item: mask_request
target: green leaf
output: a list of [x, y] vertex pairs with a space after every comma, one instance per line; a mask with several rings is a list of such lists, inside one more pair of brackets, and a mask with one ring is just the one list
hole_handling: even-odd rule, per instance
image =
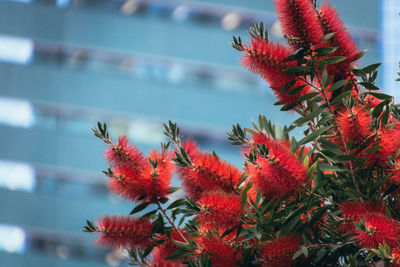
[[180, 187], [172, 187], [168, 190], [168, 194], [171, 194], [179, 190], [180, 189], [182, 188]]
[[287, 95], [287, 96], [291, 96], [295, 95], [305, 88], [307, 85], [301, 85], [297, 87], [296, 87], [288, 92]]
[[372, 112], [373, 117], [378, 118], [381, 114], [385, 105], [386, 105], [385, 101], [383, 101], [377, 105]]
[[370, 154], [368, 153], [372, 153], [377, 151], [382, 147], [379, 145], [375, 145], [365, 151], [365, 153]]
[[304, 101], [311, 99], [319, 94], [319, 92], [313, 92], [311, 93], [310, 93], [303, 95], [298, 98], [297, 97], [297, 101], [301, 102]]
[[252, 187], [252, 183], [250, 182], [248, 182], [244, 189], [242, 191], [241, 195], [241, 199], [242, 203], [246, 203], [247, 201], [247, 193], [250, 189]]
[[141, 211], [145, 209], [149, 204], [151, 204], [150, 202], [147, 202], [140, 204], [135, 207], [129, 214], [131, 215]]
[[177, 208], [175, 207], [181, 206], [185, 204], [185, 199], [178, 199], [176, 200], [167, 207], [167, 211], [169, 209]]
[[320, 57], [328, 55], [336, 51], [338, 49], [335, 47], [321, 47], [314, 50], [314, 52], [316, 52], [318, 57]]
[[289, 104], [282, 106], [280, 110], [283, 111], [287, 111], [293, 109], [296, 105], [296, 103], [292, 103], [294, 104]]
[[333, 104], [340, 104], [344, 98], [349, 97], [352, 93], [352, 91], [346, 91], [342, 93], [335, 97], [334, 97], [333, 101], [330, 102]]
[[348, 171], [348, 169], [344, 167], [332, 166], [328, 164], [324, 164], [322, 163], [318, 165], [320, 170], [325, 171], [332, 171], [339, 172]]
[[380, 88], [378, 88], [378, 87], [371, 83], [363, 82], [358, 83], [363, 86], [367, 89], [372, 90], [380, 90]]
[[389, 95], [381, 93], [372, 92], [368, 92], [365, 94], [369, 94], [379, 99], [384, 100], [392, 100], [393, 97]]
[[323, 36], [322, 40], [325, 41], [326, 41], [332, 38], [335, 34], [335, 32], [331, 32], [333, 33], [329, 33]]
[[375, 63], [363, 68], [362, 70], [366, 73], [370, 73], [376, 70], [381, 64], [382, 63]]
[[322, 61], [325, 61], [328, 65], [332, 64], [335, 64], [343, 61], [347, 59], [347, 57], [337, 56], [339, 57], [333, 57], [327, 58]]
[[291, 66], [293, 67], [289, 67], [283, 70], [285, 71], [285, 72], [297, 75], [306, 73], [311, 67], [312, 66]]
[[305, 116], [298, 119], [294, 122], [293, 121], [292, 125], [297, 126], [301, 126], [307, 123], [314, 118], [320, 114], [325, 109], [318, 108], [318, 109]]
[[341, 80], [335, 83], [330, 87], [328, 91], [331, 92], [343, 87], [348, 81], [346, 80]]
[[298, 142], [299, 147], [300, 146], [305, 144], [314, 140], [320, 136], [328, 130], [334, 126], [327, 126], [329, 127], [324, 127], [317, 130], [308, 135]]
[[165, 259], [169, 260], [170, 259], [175, 259], [182, 258], [188, 255], [189, 253], [189, 251], [181, 248], [179, 248], [176, 250], [171, 254], [164, 258]]
[[283, 87], [280, 91], [280, 93], [283, 93], [294, 86], [296, 82], [296, 81], [294, 78], [292, 81], [283, 86]]

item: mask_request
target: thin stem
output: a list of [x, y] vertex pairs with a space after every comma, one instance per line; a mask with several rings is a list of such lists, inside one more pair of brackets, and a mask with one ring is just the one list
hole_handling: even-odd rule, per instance
[[177, 232], [184, 242], [188, 243], [187, 239], [185, 237], [178, 229], [175, 225], [173, 221], [171, 219], [167, 214], [165, 210], [164, 210], [161, 205], [157, 200], [156, 204], [157, 204], [159, 209], [164, 215], [167, 219], [171, 225]]

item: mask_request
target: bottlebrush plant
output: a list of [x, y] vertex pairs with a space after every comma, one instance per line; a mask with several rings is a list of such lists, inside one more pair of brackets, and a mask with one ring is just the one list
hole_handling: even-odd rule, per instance
[[[359, 51], [335, 9], [326, 2], [319, 8], [314, 0], [276, 0], [275, 4], [288, 45], [270, 41], [262, 23], [250, 28], [251, 42], [245, 45], [240, 38], [233, 37], [232, 47], [242, 53], [242, 63], [248, 70], [261, 76], [269, 85], [279, 100], [276, 104], [282, 106], [281, 110], [299, 114], [299, 118], [281, 131], [264, 116], [260, 116], [251, 129], [236, 124], [227, 136], [233, 145], [240, 146], [245, 164], [241, 170], [214, 154], [202, 151], [195, 142], [182, 136], [177, 125], [171, 121], [164, 125], [169, 142], [161, 144], [161, 150], [144, 155], [133, 145], [128, 144], [128, 137], [119, 137], [117, 144], [111, 141], [106, 125], [100, 123], [93, 131], [107, 146], [106, 158], [110, 166], [104, 173], [108, 178], [108, 187], [116, 194], [137, 204], [129, 215], [113, 216], [106, 215], [96, 223], [88, 221], [83, 231], [97, 233], [99, 246], [127, 249], [132, 264], [158, 267], [201, 266], [400, 266], [400, 106], [395, 104], [392, 97], [381, 92], [375, 83], [380, 63], [358, 68], [356, 62], [364, 53]], [[186, 198], [171, 200], [171, 194], [180, 189], [169, 186], [174, 173], [181, 179]], [[304, 137], [298, 140], [290, 134], [297, 126], [304, 130]], [[139, 212], [146, 213], [140, 216], [133, 216]]]

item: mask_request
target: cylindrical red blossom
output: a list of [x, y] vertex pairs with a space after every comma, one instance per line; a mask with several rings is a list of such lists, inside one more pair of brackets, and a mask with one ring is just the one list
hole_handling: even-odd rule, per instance
[[279, 198], [285, 195], [297, 192], [301, 188], [302, 184], [306, 182], [307, 178], [307, 167], [299, 160], [295, 154], [291, 153], [285, 141], [276, 141], [272, 139], [266, 144], [269, 151], [268, 159], [263, 157], [258, 157], [256, 163], [257, 164], [250, 164], [245, 168], [251, 180], [260, 191], [269, 197], [274, 198]]
[[139, 174], [147, 162], [146, 158], [143, 155], [141, 151], [134, 146], [128, 144], [128, 140], [127, 136], [119, 137], [117, 145], [110, 146], [105, 155], [109, 164], [113, 167], [117, 168], [122, 167], [129, 168], [131, 175], [135, 176]]
[[377, 213], [384, 214], [384, 207], [382, 203], [369, 202], [351, 201], [345, 201], [340, 209], [345, 220], [340, 226], [339, 229], [342, 233], [343, 232], [351, 233], [355, 231], [355, 227], [354, 222], [360, 221], [365, 215], [370, 213], [377, 214]]
[[206, 235], [199, 238], [198, 243], [200, 247], [200, 253], [199, 254], [203, 253], [206, 257], [210, 257], [212, 260], [212, 264], [216, 266], [223, 267], [231, 267], [238, 266], [238, 255], [241, 253], [235, 253], [235, 249], [231, 245], [229, 241], [220, 238], [215, 236]]
[[107, 184], [109, 189], [111, 189], [115, 194], [119, 195], [124, 198], [134, 202], [143, 196], [144, 196], [143, 185], [145, 181], [144, 180], [141, 172], [132, 175], [131, 168], [126, 166], [127, 165], [123, 165], [113, 169], [113, 176], [108, 178]]
[[131, 166], [123, 165], [118, 166], [113, 169], [114, 175], [113, 177], [109, 177], [108, 186], [113, 192], [131, 201], [136, 202], [141, 201], [139, 202], [153, 201], [166, 196], [170, 187], [170, 182], [173, 175], [174, 165], [172, 162], [172, 154], [164, 150], [161, 154], [155, 150], [150, 152], [148, 157], [153, 161], [157, 161], [157, 166], [155, 169], [148, 160], [140, 169], [132, 170]]
[[397, 126], [393, 127], [387, 125], [378, 130], [378, 136], [376, 139], [367, 149], [375, 145], [380, 145], [379, 150], [374, 152], [367, 155], [367, 166], [371, 167], [374, 166], [387, 167], [388, 165], [387, 163], [389, 156], [395, 157], [397, 151], [400, 147], [400, 130]]
[[[252, 72], [258, 74], [267, 82], [280, 101], [284, 104], [289, 104], [296, 103], [298, 97], [309, 92], [309, 87], [302, 80], [297, 80], [292, 87], [281, 93], [284, 86], [294, 81], [296, 78], [292, 75], [284, 71], [284, 69], [296, 65], [294, 61], [288, 62], [283, 62], [283, 59], [293, 54], [293, 51], [279, 43], [274, 43], [261, 38], [253, 38], [250, 47], [246, 47], [246, 53], [243, 57], [243, 65], [248, 68]], [[305, 86], [300, 92], [291, 96], [286, 95], [295, 88], [303, 85]]]
[[296, 49], [309, 46], [313, 44], [319, 44], [323, 36], [323, 32], [319, 22], [318, 14], [310, 0], [275, 0], [275, 4], [280, 22], [282, 30], [287, 36], [289, 38], [298, 40], [298, 42], [291, 42], [291, 45]]
[[356, 239], [360, 246], [364, 247], [373, 248], [378, 248], [379, 244], [387, 243], [391, 248], [400, 245], [400, 226], [399, 222], [393, 219], [389, 218], [384, 215], [380, 213], [369, 213], [362, 218], [365, 224], [366, 230], [356, 229], [354, 233], [354, 238]]
[[154, 248], [152, 252], [153, 256], [151, 267], [183, 267], [188, 266], [182, 263], [182, 259], [166, 259], [164, 258], [170, 255], [176, 251], [176, 248], [173, 248], [165, 246], [160, 246], [155, 248]]
[[370, 133], [372, 119], [369, 114], [362, 106], [356, 105], [350, 110], [347, 108], [343, 109], [343, 111], [339, 112], [337, 116], [337, 122], [338, 126], [342, 133], [344, 140], [346, 144], [351, 143], [359, 143], [365, 139]]
[[300, 249], [300, 237], [296, 236], [287, 236], [285, 237], [281, 237], [271, 241], [266, 242], [262, 247], [262, 253], [264, 260], [263, 266], [266, 267], [277, 267], [275, 266], [286, 267], [293, 266], [297, 262], [292, 259], [295, 252]]
[[393, 261], [393, 265], [389, 265], [392, 266], [399, 267], [400, 265], [400, 246], [398, 247], [396, 247], [392, 249], [391, 254]]
[[235, 194], [230, 194], [218, 191], [215, 191], [202, 194], [199, 200], [199, 203], [202, 208], [202, 212], [196, 217], [200, 225], [213, 228], [229, 228], [234, 226], [238, 224], [241, 218], [243, 211], [243, 207], [240, 196]]
[[137, 218], [130, 216], [110, 216], [106, 215], [99, 220], [98, 224], [100, 236], [97, 240], [97, 242], [100, 246], [114, 248], [123, 248], [127, 249], [144, 248], [150, 245], [152, 241], [151, 240], [153, 223], [151, 223], [148, 219], [142, 218]]
[[[182, 267], [186, 266], [186, 265], [182, 263], [182, 258], [178, 259], [166, 259], [164, 258], [168, 256], [175, 252], [178, 248], [178, 246], [173, 242], [175, 241], [184, 242], [184, 241], [176, 230], [174, 229], [171, 233], [171, 239], [168, 239], [165, 235], [165, 242], [163, 243], [152, 251], [153, 259], [151, 267]], [[182, 232], [183, 232], [182, 229], [178, 229]]]
[[148, 158], [157, 163], [157, 167], [154, 168], [148, 164], [141, 175], [143, 178], [143, 183], [141, 187], [143, 191], [142, 194], [145, 195], [145, 199], [151, 201], [167, 196], [170, 188], [171, 179], [173, 175], [174, 168], [175, 166], [172, 161], [172, 154], [167, 151], [162, 151], [160, 154], [157, 150], [153, 150], [149, 153]]
[[242, 175], [238, 168], [237, 168], [216, 156], [209, 153], [200, 153], [190, 159], [195, 167], [178, 168], [180, 179], [182, 179], [184, 188], [187, 195], [195, 199], [199, 197], [201, 193], [208, 191], [212, 191], [221, 189], [225, 192], [232, 192], [239, 182], [241, 175]]
[[335, 33], [328, 41], [328, 45], [332, 47], [336, 47], [338, 49], [333, 53], [329, 56], [343, 56], [347, 58], [347, 59], [343, 61], [336, 64], [332, 65], [330, 69], [336, 73], [344, 72], [349, 70], [350, 64], [355, 61], [356, 57], [359, 53], [357, 46], [352, 38], [350, 34], [345, 27], [340, 17], [335, 8], [334, 8], [328, 3], [323, 3], [321, 7], [320, 16], [320, 20], [321, 24], [324, 34]]

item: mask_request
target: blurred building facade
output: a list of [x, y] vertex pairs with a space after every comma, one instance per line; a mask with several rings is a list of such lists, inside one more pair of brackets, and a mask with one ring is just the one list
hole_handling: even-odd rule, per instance
[[[263, 20], [268, 27], [272, 40], [283, 40], [271, 0], [194, 0], [190, 1], [158, 0], [25, 0], [15, 1], [0, 1], [0, 266], [118, 266], [123, 261], [119, 254], [95, 247], [91, 236], [80, 231], [86, 219], [95, 219], [104, 214], [127, 214], [133, 205], [108, 193], [101, 171], [106, 167], [102, 154], [105, 146], [91, 134], [90, 129], [99, 121], [107, 122], [114, 137], [125, 134], [145, 152], [163, 142], [162, 123], [171, 119], [181, 125], [184, 135], [192, 137], [206, 150], [214, 150], [223, 158], [240, 166], [241, 160], [236, 148], [230, 146], [225, 134], [235, 122], [248, 127], [259, 114], [264, 114], [275, 123], [288, 124], [296, 118], [281, 112], [273, 104], [276, 100], [264, 82], [256, 76], [246, 72], [239, 64], [239, 54], [229, 46], [232, 35], [246, 37], [248, 26]], [[386, 43], [382, 45], [382, 31], [393, 33], [395, 20], [385, 21], [386, 14], [399, 12], [384, 7], [397, 1], [389, 0], [336, 0], [333, 4], [338, 10], [360, 48], [369, 50], [363, 61], [364, 65], [385, 59], [387, 73], [395, 71], [395, 55], [388, 55], [388, 47], [399, 40], [392, 36], [384, 39]]]

